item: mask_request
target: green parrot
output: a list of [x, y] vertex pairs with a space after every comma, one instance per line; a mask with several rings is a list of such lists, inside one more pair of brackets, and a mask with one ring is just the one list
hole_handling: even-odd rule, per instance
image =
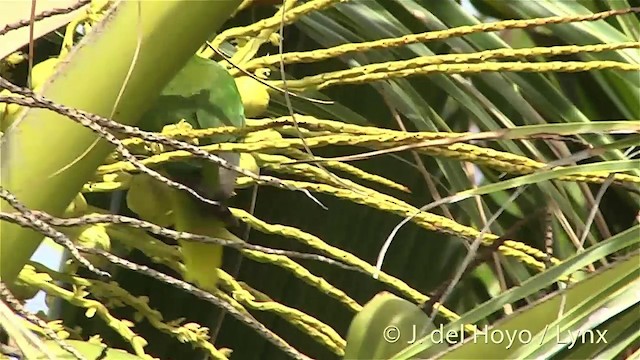
[[[214, 61], [195, 55], [163, 90], [158, 100], [143, 117], [139, 126], [145, 130], [160, 132], [164, 126], [184, 120], [196, 129], [230, 126], [243, 127], [245, 122], [244, 110], [241, 98], [233, 78], [223, 67]], [[225, 228], [229, 225], [235, 224], [235, 220], [224, 205], [216, 206], [199, 201], [186, 192], [171, 189], [167, 201], [171, 204], [174, 228], [178, 231], [184, 231], [228, 240], [239, 239]], [[168, 163], [161, 169], [171, 179], [187, 185], [203, 196], [216, 201], [223, 201], [232, 195], [237, 173], [223, 168], [201, 159], [194, 159], [187, 162]], [[217, 279], [217, 269], [222, 265], [222, 247], [217, 245], [180, 241], [180, 246], [186, 270], [185, 279], [208, 291], [215, 290]], [[235, 165], [239, 165], [239, 153], [218, 153], [217, 155]], [[200, 145], [230, 140], [230, 136], [218, 136], [199, 140]]]

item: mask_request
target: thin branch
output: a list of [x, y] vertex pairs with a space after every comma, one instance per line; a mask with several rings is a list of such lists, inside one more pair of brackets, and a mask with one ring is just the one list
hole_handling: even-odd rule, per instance
[[208, 292], [202, 290], [186, 282], [155, 270], [143, 265], [136, 264], [127, 260], [121, 258], [103, 250], [83, 247], [78, 247], [81, 252], [102, 256], [111, 263], [118, 266], [153, 278], [189, 293], [222, 309], [241, 322], [253, 329], [271, 343], [279, 348], [288, 355], [295, 359], [304, 360], [312, 360], [298, 351], [282, 340], [273, 336], [269, 330], [263, 324], [252, 318], [247, 316], [239, 311], [228, 303]]
[[[186, 232], [171, 230], [146, 221], [141, 220], [121, 215], [109, 214], [95, 214], [74, 218], [69, 218], [65, 219], [54, 217], [44, 212], [43, 211], [28, 211], [34, 217], [53, 226], [71, 227], [110, 223], [128, 226], [147, 231], [156, 235], [168, 238], [177, 241], [181, 240], [194, 242], [207, 243], [230, 247], [239, 250], [248, 250], [257, 251], [269, 254], [286, 256], [292, 258], [297, 258], [317, 261], [322, 262], [345, 269], [355, 271], [361, 271], [360, 269], [326, 257], [322, 255], [285, 250], [275, 249], [257, 245], [250, 244], [241, 240], [230, 240], [217, 238]], [[13, 214], [0, 213], [0, 215], [10, 221], [17, 216]]]
[[76, 10], [86, 5], [90, 4], [92, 0], [80, 0], [75, 4], [66, 8], [57, 8], [52, 10], [44, 11], [34, 16], [30, 19], [21, 20], [15, 23], [5, 25], [4, 29], [0, 29], [0, 37], [11, 31], [19, 29], [23, 27], [29, 26], [32, 20], [36, 22], [52, 16], [67, 14]]
[[74, 243], [68, 237], [37, 217], [9, 191], [0, 185], [0, 198], [6, 201], [11, 206], [17, 210], [20, 214], [0, 212], [0, 220], [6, 220], [24, 227], [30, 228], [50, 238], [57, 243], [66, 248], [77, 261], [99, 276], [110, 277], [108, 273], [97, 268], [79, 253]]

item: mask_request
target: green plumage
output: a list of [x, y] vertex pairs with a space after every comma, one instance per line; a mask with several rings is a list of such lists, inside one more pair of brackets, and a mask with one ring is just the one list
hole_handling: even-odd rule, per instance
[[[233, 126], [240, 127], [244, 126], [244, 111], [239, 93], [234, 80], [229, 74], [224, 67], [211, 60], [194, 56], [167, 86], [163, 90], [155, 105], [144, 115], [140, 124], [155, 131], [161, 131], [163, 126], [175, 123], [182, 118], [187, 121], [195, 128], [209, 128], [221, 126]], [[229, 139], [209, 139], [209, 141], [223, 141]]]
[[[160, 132], [164, 126], [178, 123], [181, 120], [186, 120], [195, 130], [223, 126], [244, 127], [244, 111], [241, 99], [234, 80], [224, 68], [215, 62], [195, 55], [165, 88], [155, 104], [142, 118], [139, 126], [146, 130]], [[174, 228], [179, 231], [184, 231], [221, 238], [236, 238], [224, 228], [232, 218], [226, 206], [216, 207], [201, 202], [185, 192], [169, 189], [166, 198], [171, 207]], [[213, 200], [222, 201], [231, 196], [237, 174], [200, 159], [192, 159], [187, 162], [171, 163], [163, 165], [163, 170], [172, 179], [190, 187], [200, 194]], [[217, 269], [222, 263], [222, 246], [179, 241], [186, 270], [184, 278], [209, 291], [213, 290], [217, 281]], [[218, 136], [199, 140], [200, 145], [232, 140], [231, 136]], [[235, 165], [239, 165], [239, 155], [234, 153], [215, 154]]]
[[[244, 127], [244, 110], [240, 96], [234, 80], [224, 67], [213, 61], [195, 55], [165, 88], [153, 107], [142, 117], [141, 126], [147, 130], [160, 132], [164, 126], [176, 123], [181, 120], [185, 120], [195, 129], [212, 128], [222, 126]], [[222, 170], [215, 165], [202, 160], [192, 160], [187, 163], [171, 163], [164, 167], [172, 178], [193, 188], [203, 195], [216, 200], [223, 200], [231, 195], [232, 187], [228, 184], [235, 184], [236, 173]], [[200, 145], [232, 140], [231, 136], [218, 136], [199, 140]], [[235, 154], [216, 154], [237, 166], [240, 158]]]

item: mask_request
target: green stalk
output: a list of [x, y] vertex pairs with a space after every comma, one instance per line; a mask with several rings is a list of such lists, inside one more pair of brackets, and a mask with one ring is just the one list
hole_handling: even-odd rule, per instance
[[[42, 95], [56, 102], [107, 117], [113, 113], [113, 119], [126, 124], [135, 124], [164, 87], [195, 52], [203, 42], [223, 24], [239, 4], [241, 0], [209, 1], [174, 0], [170, 1], [120, 1], [99, 25], [83, 39], [76, 49], [69, 54], [43, 89]], [[29, 207], [60, 215], [113, 148], [101, 140], [92, 148], [97, 137], [95, 133], [70, 120], [51, 111], [40, 109], [25, 109], [3, 137], [0, 152], [2, 160], [1, 185], [14, 193]], [[3, 223], [0, 232], [0, 277], [9, 284], [13, 282], [21, 269], [42, 241], [43, 235], [11, 224]], [[117, 100], [137, 49], [138, 40], [142, 40], [137, 59], [117, 104]], [[0, 205], [1, 211], [12, 211], [3, 201]]]

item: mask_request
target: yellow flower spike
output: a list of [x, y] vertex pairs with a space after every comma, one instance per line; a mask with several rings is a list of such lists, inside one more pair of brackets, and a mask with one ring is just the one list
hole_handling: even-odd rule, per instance
[[[275, 140], [275, 141], [283, 139], [282, 135], [276, 130], [272, 129], [266, 129], [264, 130], [253, 131], [247, 134], [244, 139], [244, 143], [254, 143], [264, 141]], [[254, 122], [257, 126], [264, 125], [264, 122], [258, 124]]]
[[290, 271], [298, 278], [310, 285], [316, 288], [322, 293], [334, 298], [355, 312], [362, 311], [362, 306], [353, 299], [348, 296], [345, 292], [334, 286], [321, 277], [312, 274], [308, 269], [285, 256], [281, 255], [267, 254], [257, 251], [247, 250], [243, 250], [242, 253], [255, 261], [265, 263], [270, 263], [276, 266], [281, 267]]
[[[341, 133], [307, 138], [306, 143], [311, 147], [335, 145], [344, 145], [386, 148], [400, 145], [417, 143], [422, 141], [458, 137], [466, 133], [445, 133], [423, 132], [408, 133], [399, 131], [339, 123], [300, 115], [298, 121], [303, 127], [308, 125], [325, 130], [330, 130]], [[470, 162], [513, 174], [528, 174], [546, 166], [546, 164], [521, 156], [464, 143], [454, 143], [452, 144], [415, 149], [429, 155]], [[244, 143], [224, 143], [205, 146], [202, 149], [213, 152], [220, 151], [253, 152], [280, 151], [303, 147], [302, 140], [295, 138], [284, 138], [275, 128], [249, 133]], [[145, 165], [156, 165], [166, 161], [173, 161], [193, 157], [190, 153], [183, 151], [172, 151], [150, 157], [142, 161]], [[558, 181], [583, 181], [593, 183], [603, 183], [610, 174], [604, 173], [588, 173], [559, 177]], [[126, 161], [102, 166], [98, 170], [98, 174], [120, 171], [135, 171], [135, 167]], [[290, 123], [285, 117], [272, 120], [247, 120], [247, 126], [252, 129]], [[640, 184], [640, 177], [624, 174], [613, 174], [616, 181]]]
[[99, 301], [88, 299], [73, 292], [60, 287], [48, 276], [48, 279], [42, 277], [40, 273], [36, 273], [34, 266], [25, 266], [19, 274], [19, 279], [28, 284], [40, 288], [48, 295], [54, 296], [62, 299], [73, 305], [88, 309], [89, 308], [95, 308], [98, 316], [110, 327], [114, 330], [131, 345], [136, 355], [147, 360], [154, 359], [144, 352], [144, 348], [147, 344], [147, 341], [132, 331], [127, 320], [121, 320], [111, 315], [108, 308], [104, 304]]
[[[566, 55], [590, 52], [599, 52], [630, 48], [636, 48], [640, 46], [638, 42], [622, 42], [624, 43], [602, 44], [578, 46], [574, 45], [562, 46], [538, 47], [519, 49], [495, 49], [466, 54], [452, 54], [423, 56], [407, 60], [392, 62], [388, 69], [393, 71], [420, 67], [425, 65], [449, 63], [468, 63], [486, 61], [492, 59]], [[286, 64], [317, 62], [331, 58], [341, 56], [359, 49], [391, 47], [401, 45], [405, 47], [406, 43], [399, 41], [403, 37], [379, 40], [365, 43], [353, 43], [341, 45], [331, 48], [309, 51], [283, 53], [282, 61]], [[244, 65], [243, 69], [249, 71], [266, 67], [278, 65], [282, 57], [278, 54], [255, 58]], [[411, 41], [422, 35], [430, 36], [438, 31], [427, 33], [409, 35]], [[233, 68], [230, 72], [234, 75], [239, 71]], [[384, 67], [377, 67], [378, 71]]]
[[[213, 294], [229, 304], [235, 309], [241, 313], [245, 315], [250, 316], [250, 314], [242, 304], [241, 304], [231, 296], [218, 288], [213, 293]], [[217, 275], [221, 277], [220, 271], [222, 270], [218, 269], [219, 274]], [[278, 338], [277, 334], [275, 338]], [[270, 333], [274, 335], [276, 334]]]
[[144, 318], [154, 327], [160, 331], [176, 338], [190, 342], [195, 346], [206, 350], [213, 359], [226, 359], [226, 357], [220, 352], [208, 341], [209, 337], [207, 328], [197, 325], [193, 325], [186, 324], [182, 326], [179, 324], [185, 319], [178, 319], [178, 321], [163, 322], [162, 314], [148, 305], [149, 299], [143, 296], [137, 297], [129, 293], [115, 282], [104, 283], [96, 280], [88, 280], [81, 278], [73, 277], [73, 281], [77, 282], [80, 281], [89, 284], [93, 291], [92, 293], [99, 298], [117, 298], [124, 304], [136, 310], [136, 315]]
[[[392, 70], [394, 64], [388, 63], [383, 63], [344, 70], [309, 76], [298, 80], [287, 80], [287, 85], [291, 91], [319, 90], [338, 85], [361, 84], [420, 75], [423, 76], [433, 74], [474, 74], [486, 72], [583, 72], [609, 69], [621, 71], [631, 71], [636, 72], [640, 71], [640, 65], [611, 61], [550, 61], [545, 63], [495, 62], [454, 64], [435, 64], [412, 68], [405, 68], [397, 70]], [[270, 81], [271, 86], [282, 87], [282, 81]]]
[[[365, 194], [360, 194], [350, 190], [335, 187], [330, 185], [288, 180], [282, 181], [296, 188], [305, 189], [310, 191], [323, 193], [364, 205], [383, 211], [390, 212], [404, 217], [409, 216], [413, 216], [413, 222], [427, 230], [453, 235], [467, 239], [474, 240], [480, 233], [478, 230], [458, 223], [448, 218], [427, 212], [418, 212], [416, 208], [402, 201], [387, 195], [370, 190]], [[535, 259], [536, 255], [540, 256], [543, 253], [524, 244], [518, 245], [519, 249], [515, 249], [503, 244], [502, 246], [509, 247], [510, 249], [507, 255], [514, 256], [522, 260], [527, 259], [525, 262], [537, 270], [544, 270], [544, 265]], [[484, 234], [482, 238], [483, 244], [488, 245], [492, 244], [499, 236], [492, 234]], [[547, 259], [546, 254], [541, 260]], [[525, 253], [524, 249], [530, 250]]]
[[[299, 125], [309, 129], [329, 131], [335, 133], [347, 133], [367, 135], [381, 134], [395, 132], [406, 134], [405, 132], [369, 126], [363, 126], [351, 124], [333, 120], [319, 119], [311, 116], [300, 114], [296, 114], [296, 120]], [[289, 115], [272, 119], [247, 119], [245, 123], [249, 126], [257, 126], [264, 123], [281, 124], [281, 126], [293, 125]], [[448, 133], [439, 133], [445, 135]]]
[[[343, 163], [338, 161], [327, 161], [323, 162], [323, 166], [344, 172], [360, 179], [380, 184], [390, 188], [402, 191], [407, 193], [411, 193], [410, 189], [403, 185], [378, 175], [372, 174], [358, 168], [347, 163]], [[284, 150], [287, 155], [290, 155], [296, 159], [307, 160], [312, 158], [308, 154], [296, 149]], [[290, 161], [291, 159], [284, 158]], [[322, 159], [317, 157], [316, 157], [316, 159]]]
[[198, 145], [198, 138], [191, 138], [187, 135], [194, 130], [193, 126], [188, 122], [183, 119], [181, 119], [178, 123], [174, 124], [164, 125], [161, 134], [174, 138], [184, 138], [189, 143], [196, 145]]
[[[376, 271], [375, 267], [354, 255], [339, 248], [331, 246], [319, 238], [294, 227], [284, 225], [267, 223], [255, 217], [242, 209], [232, 208], [230, 210], [235, 217], [258, 231], [269, 234], [274, 234], [297, 240], [311, 247], [321, 251], [326, 255], [350, 265], [358, 267], [372, 276]], [[417, 303], [422, 303], [429, 300], [429, 297], [412, 288], [402, 280], [389, 275], [384, 272], [380, 272], [379, 277], [380, 281], [396, 289], [412, 300]], [[438, 310], [443, 317], [452, 321], [458, 320], [459, 316], [450, 310], [443, 306], [439, 306]], [[471, 332], [475, 331], [474, 325], [467, 325], [466, 329]]]
[[[433, 156], [445, 157], [456, 160], [467, 161], [482, 165], [501, 171], [514, 174], [529, 174], [547, 165], [521, 156], [514, 156], [507, 153], [465, 144], [453, 144], [443, 147], [435, 147], [417, 150]], [[234, 152], [248, 152], [283, 151], [296, 147], [302, 147], [301, 139], [284, 139], [275, 141], [261, 141], [254, 143], [222, 143], [203, 146], [202, 149], [211, 152], [229, 151]], [[307, 144], [312, 147], [335, 145], [351, 145], [370, 146], [381, 141], [388, 141], [396, 145], [404, 144], [396, 139], [389, 140], [390, 134], [382, 137], [375, 136], [363, 138], [356, 138], [352, 136], [336, 135], [334, 136], [322, 136], [306, 139]], [[151, 156], [141, 161], [142, 165], [155, 166], [170, 161], [177, 161], [192, 158], [192, 154], [186, 151], [171, 151]], [[606, 181], [609, 173], [585, 173], [559, 177], [558, 180], [565, 181], [577, 181], [601, 184]], [[125, 161], [100, 166], [97, 171], [98, 175], [126, 171], [138, 171], [133, 165]], [[612, 175], [616, 181], [640, 184], [640, 177], [626, 174], [616, 173]]]
[[257, 299], [253, 294], [243, 287], [232, 277], [223, 271], [219, 271], [221, 285], [233, 293], [233, 298], [250, 308], [261, 311], [265, 311], [272, 312], [283, 318], [293, 325], [297, 327], [315, 340], [339, 356], [343, 356], [346, 342], [337, 332], [327, 325], [311, 316], [300, 311], [269, 299]]
[[[281, 16], [275, 16], [254, 23], [245, 27], [237, 27], [226, 30], [220, 33], [212, 42], [213, 48], [219, 48], [224, 41], [231, 38], [236, 38], [241, 39], [247, 35], [254, 35], [266, 29], [277, 29], [280, 25], [282, 21]], [[318, 11], [328, 8], [346, 0], [313, 0], [302, 4], [285, 13], [284, 16], [284, 26], [288, 25], [311, 12]]]

